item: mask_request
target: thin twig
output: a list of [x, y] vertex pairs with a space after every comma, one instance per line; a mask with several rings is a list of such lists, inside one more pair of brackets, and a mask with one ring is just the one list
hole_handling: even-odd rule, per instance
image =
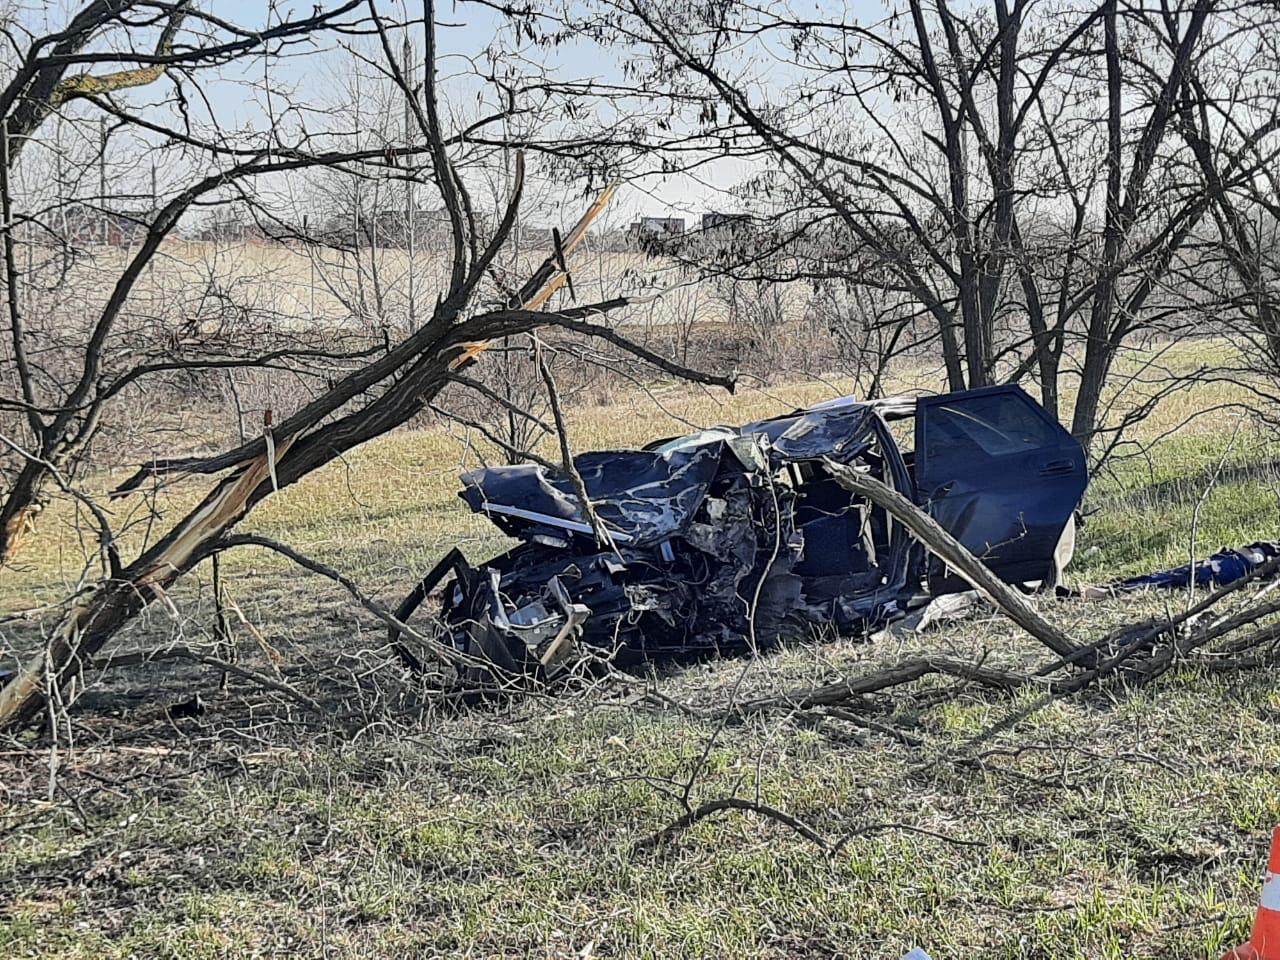
[[253, 670], [184, 646], [175, 646], [157, 650], [128, 654], [120, 654], [95, 660], [92, 665], [99, 670], [105, 670], [172, 659], [185, 659], [205, 664], [235, 675], [261, 686], [284, 694], [311, 711], [323, 717], [327, 712], [320, 703], [283, 680], [278, 680]]

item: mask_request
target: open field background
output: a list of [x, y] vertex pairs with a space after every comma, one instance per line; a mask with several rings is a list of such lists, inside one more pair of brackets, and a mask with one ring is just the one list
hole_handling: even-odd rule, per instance
[[[350, 250], [286, 242], [260, 243], [167, 239], [137, 284], [131, 302], [136, 313], [162, 315], [186, 291], [215, 289], [244, 312], [258, 312], [300, 325], [350, 325], [366, 312], [352, 309], [364, 305], [381, 315], [407, 318], [411, 291], [421, 315], [431, 307], [435, 292], [449, 277], [448, 236], [425, 238], [412, 258], [405, 249], [391, 246]], [[689, 273], [668, 257], [603, 247], [592, 237], [574, 255], [574, 293], [585, 302], [605, 299], [622, 291], [650, 291], [688, 284], [688, 295], [667, 298], [634, 312], [632, 321], [670, 322], [670, 315], [689, 306], [686, 299], [695, 298], [700, 323], [724, 320], [725, 305], [708, 284], [689, 284]], [[95, 278], [116, 276], [136, 253], [135, 247], [95, 245], [66, 261], [57, 251], [41, 245], [19, 245], [17, 259], [67, 270], [68, 283], [83, 291], [82, 308], [106, 299], [111, 287], [90, 282]], [[547, 246], [526, 244], [506, 249], [494, 269], [504, 279], [525, 277], [553, 252]], [[787, 308], [799, 310], [808, 293], [805, 283], [779, 283]]]
[[[897, 957], [917, 943], [937, 958], [1213, 958], [1246, 935], [1271, 824], [1280, 818], [1280, 677], [1174, 672], [1142, 691], [1053, 702], [998, 736], [989, 727], [1032, 702], [965, 690], [943, 703], [906, 697], [881, 719], [924, 739], [916, 748], [837, 720], [772, 720], [726, 727], [637, 703], [646, 683], [690, 706], [721, 704], [736, 683], [741, 696], [783, 691], [924, 650], [1018, 666], [1034, 651], [1005, 621], [981, 616], [930, 634], [883, 642], [805, 638], [757, 659], [702, 664], [647, 678], [457, 714], [430, 709], [372, 714], [354, 736], [260, 698], [245, 709], [237, 682], [220, 695], [217, 675], [161, 665], [113, 678], [83, 700], [71, 753], [63, 748], [56, 808], [46, 802], [49, 754], [0, 756], [0, 952], [7, 956], [520, 956]], [[1187, 561], [1188, 554], [1275, 536], [1280, 515], [1280, 447], [1263, 429], [1229, 411], [1196, 420], [1094, 478], [1071, 579], [1088, 583]], [[428, 426], [381, 439], [272, 499], [246, 524], [351, 573], [367, 590], [392, 604], [448, 545], [459, 544], [473, 560], [502, 548], [504, 541], [456, 500], [456, 472], [470, 462], [458, 428]], [[230, 592], [285, 665], [358, 673], [381, 633], [337, 588], [257, 552], [241, 551], [223, 565]], [[668, 388], [574, 409], [569, 431], [575, 449], [623, 445], [719, 422], [738, 422], [829, 397], [840, 384], [811, 382], [723, 395]], [[0, 579], [0, 609], [25, 610], [62, 595], [83, 570], [84, 544], [72, 510], [60, 504], [41, 519], [42, 546]], [[634, 847], [676, 817], [684, 781], [695, 775], [693, 802], [734, 795], [759, 797], [846, 844], [829, 854], [777, 824], [733, 812], [705, 821], [656, 853]], [[206, 570], [172, 597], [179, 616], [157, 604], [127, 642], [205, 642], [213, 636]], [[1084, 640], [1110, 625], [1181, 606], [1184, 595], [1163, 594], [1103, 603], [1039, 601], [1045, 612]], [[1160, 438], [1199, 409], [1237, 399], [1229, 386], [1204, 385], [1165, 402], [1136, 439]], [[211, 705], [204, 718], [170, 721], [152, 700], [165, 704], [201, 691]], [[204, 489], [193, 480], [158, 495], [167, 516]], [[17, 625], [3, 639], [12, 651], [36, 642], [33, 625]], [[246, 662], [267, 663], [248, 632], [237, 628]]]
[[[944, 384], [1021, 382], [1089, 444], [1095, 463], [1067, 582], [1095, 586], [1280, 534], [1280, 122], [1280, 4], [916, 4], [870, 16], [846, 5], [601, 3], [461, 5], [80, 0], [7, 5], [0, 161], [0, 958], [720, 958], [898, 960], [918, 945], [935, 960], [1216, 960], [1247, 937], [1280, 797], [1280, 577], [1200, 600], [1193, 589], [1112, 597], [1104, 590], [1027, 593], [1047, 625], [975, 608], [939, 626], [842, 636], [816, 625], [748, 656], [619, 670], [584, 660], [546, 683], [470, 675], [434, 648], [431, 599], [402, 647], [380, 619], [454, 546], [478, 566], [510, 544], [456, 496], [459, 470], [510, 458], [618, 447], [793, 410], [835, 396], [938, 392]], [[170, 467], [209, 456], [241, 464], [239, 477], [175, 477]], [[269, 538], [307, 555], [297, 563], [243, 541]], [[462, 374], [444, 369], [488, 336], [488, 349]], [[272, 462], [256, 454], [263, 430], [278, 440]], [[290, 485], [266, 497], [261, 469]], [[736, 383], [733, 396], [691, 386]]]

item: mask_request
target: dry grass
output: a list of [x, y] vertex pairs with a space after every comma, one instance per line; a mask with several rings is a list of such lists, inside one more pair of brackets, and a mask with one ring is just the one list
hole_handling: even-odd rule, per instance
[[[211, 286], [244, 310], [266, 314], [300, 323], [347, 323], [375, 312], [388, 317], [406, 317], [410, 287], [415, 290], [418, 309], [430, 309], [436, 291], [447, 283], [451, 259], [440, 251], [448, 246], [446, 237], [423, 242], [411, 261], [406, 251], [391, 246], [355, 252], [285, 243], [210, 242], [168, 239], [139, 284], [132, 301], [140, 313], [183, 290], [203, 290]], [[583, 302], [610, 298], [621, 289], [662, 289], [684, 279], [671, 261], [634, 252], [597, 249], [590, 240], [574, 257], [574, 287]], [[101, 278], [116, 276], [134, 252], [131, 248], [95, 247], [75, 264], [66, 285], [84, 288], [90, 298], [106, 297]], [[500, 259], [497, 269], [512, 276], [526, 276], [551, 253], [547, 248], [528, 248]], [[717, 319], [715, 299], [703, 296], [697, 304], [703, 319]], [[663, 307], [650, 314], [661, 322]]]
[[[1245, 934], [1270, 824], [1280, 818], [1279, 678], [1175, 673], [1143, 691], [1057, 702], [989, 742], [974, 739], [1026, 703], [964, 690], [932, 705], [904, 696], [878, 718], [926, 738], [918, 750], [831, 720], [776, 719], [728, 728], [636, 707], [627, 688], [591, 689], [459, 714], [379, 714], [358, 734], [324, 728], [237, 685], [219, 697], [216, 674], [161, 667], [115, 679], [79, 713], [75, 753], [61, 755], [63, 791], [46, 804], [48, 749], [0, 756], [0, 953], [10, 956], [170, 956], [897, 957], [917, 943], [937, 958], [1214, 958]], [[483, 557], [502, 542], [453, 495], [465, 447], [442, 426], [390, 435], [274, 498], [246, 524], [338, 565], [391, 602], [450, 543]], [[1185, 561], [1193, 511], [1226, 448], [1228, 472], [1200, 503], [1199, 540], [1204, 548], [1277, 535], [1276, 445], [1247, 424], [1238, 433], [1221, 419], [1201, 420], [1094, 482], [1075, 577], [1084, 581]], [[720, 704], [745, 669], [744, 691], [781, 690], [897, 659], [919, 649], [1018, 665], [1036, 652], [1003, 621], [983, 617], [901, 643], [803, 642], [755, 660], [684, 667], [656, 680], [666, 694], [688, 703]], [[375, 627], [334, 590], [254, 551], [227, 564], [231, 591], [288, 663], [329, 670], [374, 646]], [[571, 437], [577, 448], [616, 446], [717, 422], [736, 422], [831, 396], [832, 386], [813, 383], [726, 399], [683, 389], [659, 394], [668, 415], [643, 396], [575, 412]], [[703, 822], [661, 853], [636, 854], [632, 847], [681, 811], [664, 789], [697, 771], [696, 800], [755, 794], [832, 836], [883, 824], [830, 857], [779, 825], [734, 812]], [[61, 505], [41, 526], [46, 549], [0, 583], [0, 607], [50, 600], [78, 575], [83, 549], [71, 509]], [[1181, 600], [1154, 595], [1119, 604], [1048, 604], [1048, 611], [1081, 638]], [[1169, 402], [1143, 430], [1154, 438], [1201, 406], [1232, 398], [1229, 387], [1214, 386]], [[200, 571], [176, 598], [188, 641], [209, 636], [207, 585]], [[203, 719], [171, 722], [140, 693], [169, 703], [197, 686], [213, 705]], [[180, 626], [156, 609], [131, 641], [171, 637]], [[203, 488], [197, 481], [166, 492], [161, 503], [169, 519]]]

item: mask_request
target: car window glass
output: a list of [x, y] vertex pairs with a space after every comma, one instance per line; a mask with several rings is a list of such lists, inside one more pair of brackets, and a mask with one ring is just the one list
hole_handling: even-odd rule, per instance
[[929, 406], [925, 437], [929, 457], [936, 458], [982, 454], [989, 456], [1001, 456], [1054, 445], [1061, 439], [1058, 430], [1037, 412], [1029, 400], [1016, 393], [1000, 393], [959, 399]]

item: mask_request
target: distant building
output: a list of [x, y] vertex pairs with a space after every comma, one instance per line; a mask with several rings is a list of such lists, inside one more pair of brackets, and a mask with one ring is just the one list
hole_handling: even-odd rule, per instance
[[[365, 241], [380, 247], [407, 247], [411, 237], [415, 243], [436, 242], [451, 235], [451, 223], [447, 208], [442, 206], [435, 209], [418, 208], [413, 210], [411, 220], [403, 209], [392, 206], [372, 214], [365, 214], [362, 219], [361, 230]], [[349, 236], [352, 232], [349, 226], [345, 231]]]
[[684, 218], [672, 217], [656, 217], [648, 216], [632, 222], [629, 232], [632, 237], [642, 243], [653, 243], [681, 236], [685, 233], [686, 226]]
[[143, 241], [155, 211], [145, 210], [127, 212], [106, 210], [86, 204], [76, 204], [65, 211], [65, 222], [68, 241], [74, 244], [105, 244], [115, 246], [127, 246]]
[[701, 229], [704, 233], [725, 228], [732, 229], [748, 222], [751, 218], [746, 214], [733, 214], [718, 212], [708, 212], [701, 215]]
[[523, 247], [527, 249], [549, 250], [553, 247], [554, 241], [552, 227], [520, 224], [513, 227], [511, 237]]
[[274, 239], [263, 226], [255, 221], [242, 219], [233, 215], [216, 215], [192, 233], [192, 239], [200, 241], [227, 243], [264, 243]]

